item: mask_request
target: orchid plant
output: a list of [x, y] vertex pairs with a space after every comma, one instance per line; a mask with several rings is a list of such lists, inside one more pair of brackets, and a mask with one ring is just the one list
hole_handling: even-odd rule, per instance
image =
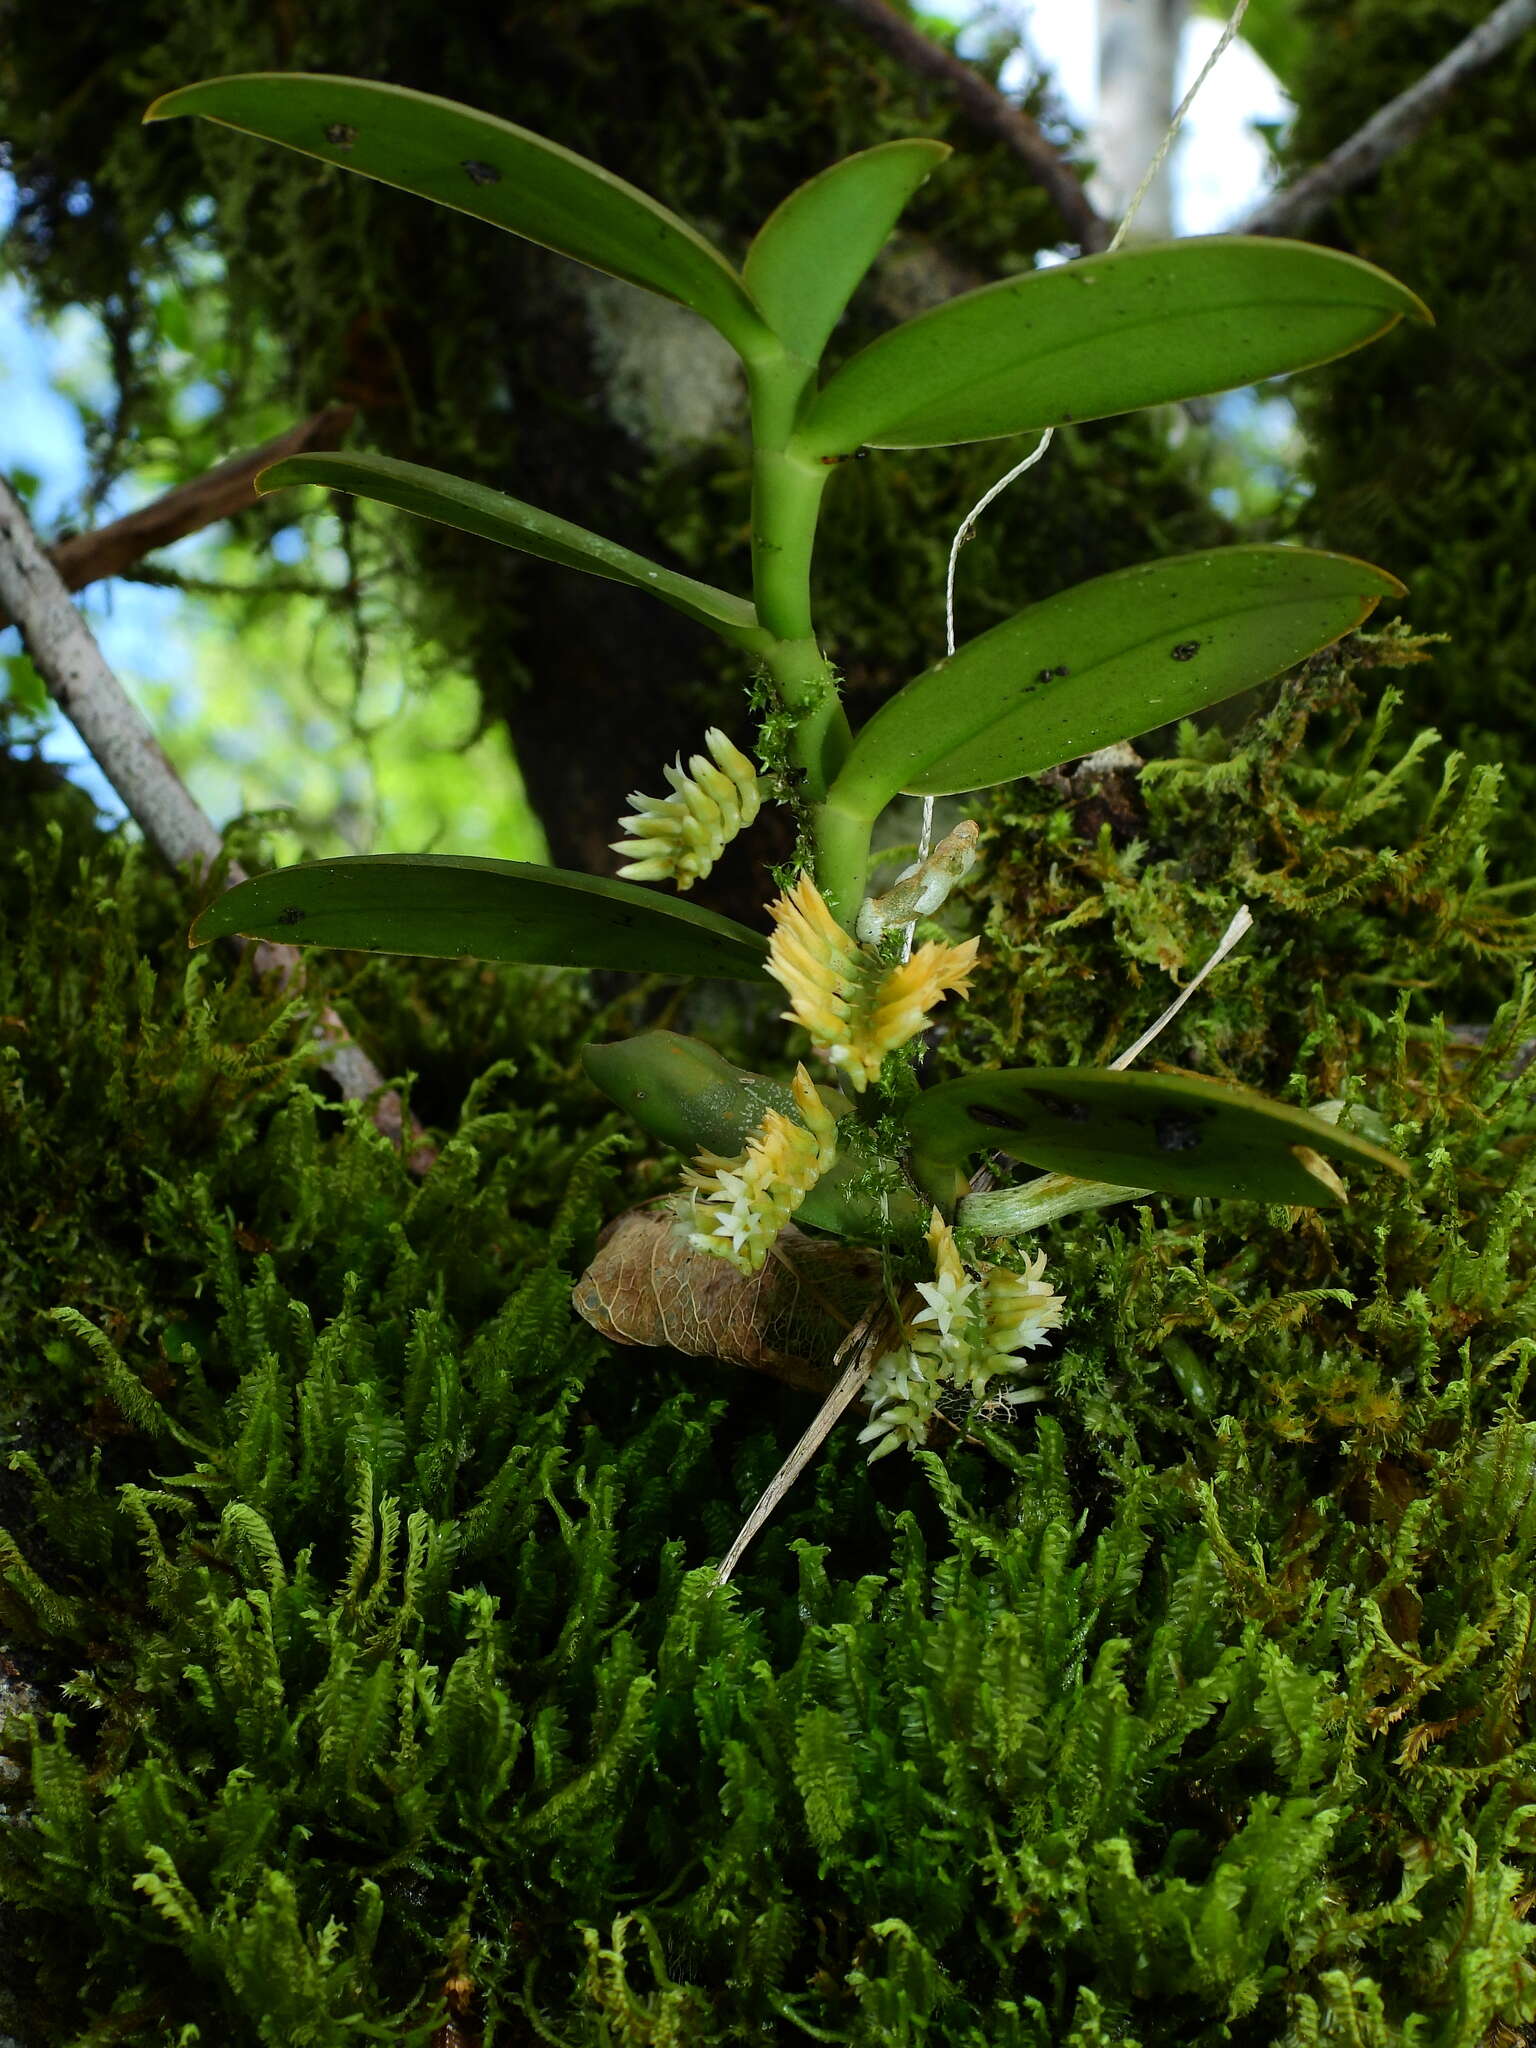
[[[915, 677], [854, 732], [814, 621], [812, 558], [823, 493], [836, 466], [867, 449], [911, 449], [1029, 434], [1235, 387], [1332, 359], [1426, 312], [1411, 290], [1362, 260], [1292, 241], [1228, 236], [1136, 247], [1003, 279], [910, 319], [830, 369], [824, 361], [842, 313], [908, 201], [949, 152], [930, 139], [891, 141], [846, 158], [790, 194], [762, 226], [739, 269], [665, 206], [555, 143], [485, 113], [386, 84], [309, 74], [250, 74], [193, 85], [157, 100], [147, 118], [199, 115], [469, 214], [690, 308], [722, 334], [745, 366], [753, 438], [751, 596], [711, 587], [515, 498], [425, 467], [361, 453], [299, 454], [265, 471], [261, 487], [324, 484], [649, 593], [735, 648], [773, 734], [761, 772], [739, 740], [713, 728], [689, 763], [662, 768], [670, 795], [636, 795], [620, 825], [616, 879], [492, 859], [403, 854], [323, 860], [243, 881], [201, 914], [193, 942], [231, 934], [381, 951], [778, 982], [826, 1074], [798, 1065], [789, 1084], [738, 1070], [702, 1041], [659, 1030], [587, 1051], [591, 1079], [653, 1136], [691, 1155], [675, 1226], [697, 1254], [757, 1273], [791, 1223], [887, 1250], [914, 1279], [870, 1382], [872, 1455], [923, 1440], [944, 1386], [975, 1402], [1032, 1397], [1020, 1360], [1062, 1317], [1042, 1265], [1010, 1242], [1052, 1216], [1137, 1191], [1318, 1205], [1345, 1195], [1333, 1162], [1403, 1168], [1356, 1130], [1210, 1079], [1109, 1069], [986, 1070], [924, 1087], [913, 1058], [934, 1009], [967, 993], [978, 941], [910, 937], [975, 860], [976, 827], [964, 823], [883, 896], [869, 894], [872, 831], [896, 797], [955, 795], [1038, 773], [1262, 683], [1353, 630], [1399, 584], [1387, 572], [1342, 555], [1271, 544], [1222, 548], [1105, 575], [1023, 609]], [[795, 809], [804, 867], [768, 910], [769, 937], [685, 899], [767, 800]], [[1020, 1189], [975, 1193], [970, 1171], [979, 1154], [1002, 1154], [1045, 1171]]]

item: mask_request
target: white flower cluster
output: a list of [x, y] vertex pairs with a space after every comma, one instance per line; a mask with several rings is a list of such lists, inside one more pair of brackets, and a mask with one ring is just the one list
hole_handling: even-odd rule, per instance
[[720, 728], [710, 728], [704, 738], [710, 756], [693, 754], [685, 773], [680, 761], [662, 770], [674, 793], [668, 798], [653, 798], [632, 790], [629, 800], [637, 808], [619, 822], [633, 836], [611, 844], [612, 850], [635, 857], [617, 873], [634, 881], [672, 881], [682, 893], [709, 873], [728, 842], [754, 821], [760, 809], [761, 793], [754, 764], [732, 744]]
[[877, 1360], [866, 1386], [872, 1414], [858, 1441], [872, 1443], [870, 1463], [905, 1444], [915, 1448], [924, 1444], [942, 1390], [948, 1386], [969, 1394], [973, 1408], [988, 1400], [991, 1382], [1005, 1374], [1015, 1382], [992, 1397], [1010, 1405], [1043, 1399], [1043, 1388], [1016, 1381], [1028, 1368], [1015, 1354], [1038, 1348], [1063, 1319], [1063, 1302], [1044, 1279], [1045, 1255], [1039, 1251], [1023, 1273], [982, 1263], [969, 1272], [960, 1258], [952, 1231], [935, 1209], [928, 1235], [936, 1278], [916, 1285], [924, 1306], [906, 1319], [900, 1345]]

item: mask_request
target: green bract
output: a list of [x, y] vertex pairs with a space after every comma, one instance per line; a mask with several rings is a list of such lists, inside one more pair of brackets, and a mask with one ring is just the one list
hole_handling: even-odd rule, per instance
[[[763, 1231], [741, 1216], [762, 1179], [782, 1170], [803, 1223], [898, 1246], [934, 1202], [952, 1210], [963, 1163], [979, 1151], [1006, 1153], [1117, 1194], [1135, 1188], [1302, 1203], [1335, 1200], [1339, 1183], [1319, 1161], [1398, 1167], [1383, 1148], [1301, 1112], [1204, 1080], [1091, 1071], [978, 1075], [900, 1097], [870, 1085], [883, 1052], [913, 1037], [937, 1002], [966, 988], [970, 950], [932, 948], [905, 970], [851, 938], [867, 888], [872, 824], [897, 793], [946, 794], [1023, 776], [1189, 714], [1269, 678], [1346, 634], [1400, 584], [1368, 563], [1293, 547], [1237, 547], [1118, 571], [1033, 605], [915, 677], [854, 734], [815, 628], [810, 571], [822, 494], [835, 463], [867, 446], [907, 448], [1017, 434], [1226, 389], [1325, 361], [1427, 312], [1412, 292], [1373, 266], [1321, 248], [1262, 238], [1214, 238], [1094, 257], [998, 282], [898, 326], [824, 377], [820, 361], [845, 308], [909, 199], [947, 153], [928, 140], [888, 142], [836, 164], [783, 200], [737, 269], [682, 219], [602, 169], [515, 125], [397, 86], [303, 74], [250, 74], [188, 87], [155, 103], [149, 119], [196, 113], [466, 212], [693, 308], [729, 339], [745, 363], [753, 434], [751, 598], [716, 590], [518, 499], [414, 465], [363, 454], [300, 455], [265, 473], [266, 489], [303, 481], [345, 490], [652, 594], [753, 657], [767, 676], [789, 747], [784, 768], [820, 890], [775, 904], [776, 942], [647, 887], [496, 861], [401, 855], [320, 862], [241, 884], [202, 915], [194, 940], [236, 931], [297, 942], [752, 980], [772, 970], [800, 1019], [858, 1093], [847, 1097], [739, 1072], [700, 1042], [660, 1032], [588, 1054], [591, 1076], [663, 1143], [710, 1155], [711, 1248], [733, 1258]], [[638, 796], [625, 845], [638, 873], [682, 882], [705, 876], [726, 840], [764, 795], [730, 734], [669, 776], [673, 797]], [[930, 911], [975, 850], [951, 851]], [[733, 1164], [762, 1139], [745, 1179]]]
[[[584, 1048], [582, 1062], [593, 1082], [650, 1134], [683, 1153], [710, 1152], [728, 1157], [742, 1151], [768, 1109], [794, 1116], [791, 1091], [785, 1083], [737, 1068], [701, 1040], [668, 1031], [649, 1031], [617, 1043]], [[918, 1230], [927, 1217], [926, 1204], [902, 1182], [897, 1164], [846, 1150], [803, 1202], [796, 1221], [863, 1241]], [[822, 1089], [823, 1099], [837, 1117], [847, 1117], [852, 1105], [835, 1090]]]

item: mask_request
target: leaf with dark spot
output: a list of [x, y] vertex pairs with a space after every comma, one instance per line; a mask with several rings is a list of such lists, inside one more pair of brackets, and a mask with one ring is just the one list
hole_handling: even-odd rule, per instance
[[1158, 1147], [1165, 1152], [1184, 1152], [1196, 1149], [1201, 1144], [1200, 1118], [1181, 1111], [1162, 1111], [1154, 1118], [1154, 1130]]
[[1196, 1076], [1076, 1068], [993, 1070], [942, 1083], [917, 1095], [901, 1114], [915, 1157], [934, 1170], [961, 1166], [981, 1150], [998, 1150], [1047, 1172], [1188, 1196], [1232, 1197], [1308, 1206], [1340, 1200], [1345, 1189], [1327, 1162], [1409, 1171], [1394, 1155], [1348, 1131], [1246, 1089]]

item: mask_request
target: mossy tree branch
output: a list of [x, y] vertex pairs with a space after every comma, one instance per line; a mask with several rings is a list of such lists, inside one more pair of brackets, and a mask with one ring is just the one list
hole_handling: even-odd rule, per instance
[[[221, 835], [191, 794], [106, 659], [10, 485], [0, 477], [0, 603], [19, 626], [35, 668], [148, 841], [171, 867], [196, 873], [209, 870], [222, 854]], [[315, 1035], [330, 1046], [323, 1065], [349, 1100], [377, 1096], [373, 1120], [397, 1144], [404, 1137], [404, 1106], [330, 1005], [321, 1003], [316, 1012]], [[256, 972], [284, 987], [301, 974], [302, 955], [296, 946], [260, 942], [253, 955]], [[434, 1155], [413, 1123], [413, 1163], [424, 1170]], [[238, 863], [228, 864], [229, 885], [246, 879]]]
[[1296, 236], [1318, 219], [1339, 196], [1375, 176], [1390, 159], [1420, 136], [1468, 78], [1486, 68], [1536, 25], [1536, 0], [1504, 0], [1500, 6], [1415, 83], [1379, 109], [1353, 136], [1293, 183], [1270, 197], [1233, 226], [1232, 233]]
[[[1420, 137], [1468, 77], [1486, 68], [1536, 25], [1536, 0], [1506, 0], [1412, 86], [1382, 107], [1351, 137], [1324, 160], [1229, 227], [1231, 233], [1288, 236], [1302, 234], [1339, 196], [1375, 176], [1391, 158]], [[829, 0], [908, 70], [945, 88], [973, 126], [1004, 144], [1024, 163], [1051, 199], [1084, 255], [1107, 247], [1112, 230], [1088, 200], [1080, 172], [1030, 117], [977, 70], [899, 15], [887, 0]]]

